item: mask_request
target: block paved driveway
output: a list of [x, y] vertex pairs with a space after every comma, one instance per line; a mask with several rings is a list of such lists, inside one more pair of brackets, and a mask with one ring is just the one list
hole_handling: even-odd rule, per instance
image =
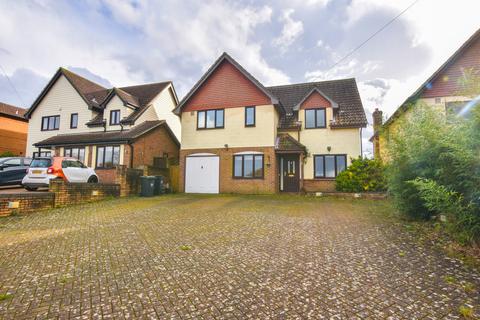
[[[151, 199], [136, 198], [113, 200], [38, 213], [33, 215], [0, 219], [0, 319], [95, 319], [100, 318], [255, 319], [382, 318], [459, 318], [458, 307], [467, 303], [478, 312], [480, 279], [478, 273], [464, 269], [458, 261], [446, 257], [435, 249], [419, 245], [400, 223], [394, 223], [376, 212], [385, 210], [387, 202], [377, 201], [322, 199], [286, 196], [204, 196], [170, 195]], [[474, 288], [467, 291], [461, 287], [467, 283]]]

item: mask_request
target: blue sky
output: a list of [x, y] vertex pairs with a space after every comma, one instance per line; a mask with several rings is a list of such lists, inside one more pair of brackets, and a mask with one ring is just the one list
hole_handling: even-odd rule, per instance
[[[20, 94], [19, 99], [4, 75], [0, 73], [0, 101], [22, 106], [29, 106], [59, 66], [66, 67], [106, 86], [120, 86], [168, 80], [173, 80], [179, 96], [183, 96], [220, 54], [226, 50], [264, 84], [269, 85], [352, 77], [357, 79], [364, 106], [369, 116], [375, 107], [382, 108], [388, 116], [410, 94], [480, 26], [478, 15], [480, 4], [475, 0], [421, 0], [390, 26], [350, 57], [333, 68], [333, 64], [409, 5], [413, 0], [329, 0], [217, 1], [83, 0], [75, 1], [46, 0], [18, 1], [0, 1], [0, 63]], [[365, 138], [372, 132], [369, 127], [365, 132]]]

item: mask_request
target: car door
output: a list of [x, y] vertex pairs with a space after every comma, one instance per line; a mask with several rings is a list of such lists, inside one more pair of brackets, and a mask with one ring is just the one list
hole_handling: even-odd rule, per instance
[[89, 168], [82, 163], [82, 162], [77, 160], [75, 165], [78, 167], [78, 182], [87, 182], [89, 177], [91, 173]]
[[62, 161], [62, 170], [65, 177], [68, 182], [78, 182], [79, 178], [78, 177], [78, 169], [75, 165], [75, 161], [67, 159], [63, 160]]
[[2, 184], [11, 184], [20, 183], [26, 173], [26, 168], [23, 166], [21, 158], [10, 158], [12, 159], [5, 160], [2, 164], [2, 169], [0, 172], [0, 180]]

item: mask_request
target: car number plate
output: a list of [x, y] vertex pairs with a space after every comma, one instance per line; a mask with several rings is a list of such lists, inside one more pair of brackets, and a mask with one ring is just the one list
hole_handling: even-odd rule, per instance
[[32, 170], [32, 173], [35, 174], [41, 174], [42, 172], [42, 170]]

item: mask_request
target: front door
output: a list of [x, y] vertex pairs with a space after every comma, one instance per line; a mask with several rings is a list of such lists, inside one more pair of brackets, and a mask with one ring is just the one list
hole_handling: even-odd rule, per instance
[[299, 156], [295, 154], [293, 155], [280, 155], [280, 191], [287, 192], [299, 192]]

